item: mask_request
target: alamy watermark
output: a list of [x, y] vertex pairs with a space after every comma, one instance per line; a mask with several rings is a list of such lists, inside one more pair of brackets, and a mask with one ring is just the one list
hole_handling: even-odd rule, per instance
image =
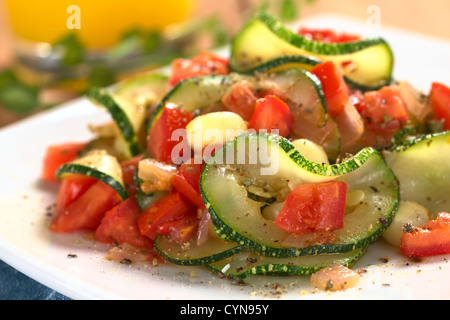
[[70, 30], [79, 29], [81, 29], [81, 10], [79, 6], [75, 5], [71, 5], [66, 9], [67, 14], [71, 14], [70, 15], [66, 21], [67, 28]]
[[377, 31], [381, 31], [381, 8], [377, 5], [370, 5], [369, 7], [368, 5], [366, 12], [369, 16], [369, 17], [366, 21], [366, 26], [370, 29]]

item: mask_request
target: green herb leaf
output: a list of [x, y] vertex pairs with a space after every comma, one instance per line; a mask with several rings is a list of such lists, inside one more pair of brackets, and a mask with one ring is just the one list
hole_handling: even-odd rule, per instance
[[141, 46], [141, 38], [137, 35], [135, 36], [129, 36], [120, 41], [117, 45], [110, 49], [106, 54], [106, 60], [111, 63], [116, 63], [129, 56], [135, 52], [140, 50]]
[[0, 88], [8, 84], [13, 83], [19, 82], [15, 74], [10, 70], [4, 70], [4, 71], [0, 73]]
[[150, 32], [143, 35], [143, 49], [144, 53], [150, 53], [155, 51], [162, 43], [162, 38], [160, 33], [156, 32]]
[[294, 0], [282, 0], [281, 4], [280, 13], [280, 18], [285, 21], [291, 21], [296, 19], [297, 17], [297, 6]]
[[110, 85], [114, 83], [115, 81], [116, 76], [112, 69], [108, 68], [101, 65], [96, 65], [98, 66], [93, 66], [88, 77], [89, 87], [105, 87]]
[[61, 51], [62, 55], [61, 62], [62, 60], [62, 65], [67, 67], [76, 65], [84, 61], [85, 55], [85, 49], [83, 45], [77, 36], [73, 32], [67, 36], [54, 44], [54, 50]]
[[12, 82], [0, 87], [0, 105], [14, 112], [19, 113], [24, 113], [29, 112], [38, 107], [39, 103], [39, 91], [36, 89], [25, 85], [18, 82]]

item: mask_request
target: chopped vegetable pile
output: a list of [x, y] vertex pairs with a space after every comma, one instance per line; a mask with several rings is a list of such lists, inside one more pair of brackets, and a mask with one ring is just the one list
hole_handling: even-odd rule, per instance
[[[49, 228], [56, 233], [68, 233], [86, 230], [94, 232], [96, 241], [114, 246], [109, 255], [110, 259], [157, 259], [182, 266], [203, 265], [215, 272], [234, 278], [244, 278], [257, 274], [313, 275], [312, 285], [329, 290], [340, 290], [357, 284], [360, 275], [349, 270], [375, 241], [382, 238], [408, 256], [426, 256], [450, 253], [449, 207], [450, 167], [446, 158], [450, 146], [450, 88], [443, 83], [431, 83], [429, 92], [423, 94], [407, 82], [392, 79], [393, 57], [389, 44], [383, 39], [365, 39], [359, 36], [305, 28], [291, 31], [274, 17], [264, 12], [256, 15], [234, 38], [229, 59], [204, 51], [191, 59], [176, 59], [169, 75], [155, 73], [140, 75], [110, 88], [93, 88], [88, 95], [92, 103], [102, 106], [112, 117], [112, 122], [88, 127], [97, 137], [91, 141], [73, 142], [48, 148], [43, 167], [42, 179], [60, 184], [56, 202], [56, 214]], [[140, 251], [140, 255], [129, 255], [130, 250]]]

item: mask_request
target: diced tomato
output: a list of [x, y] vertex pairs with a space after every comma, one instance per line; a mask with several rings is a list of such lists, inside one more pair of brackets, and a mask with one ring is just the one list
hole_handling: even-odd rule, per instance
[[298, 30], [298, 34], [299, 34], [310, 40], [312, 40], [327, 43], [340, 43], [358, 41], [361, 39], [361, 36], [352, 34], [344, 33], [339, 34], [332, 30], [328, 29], [314, 29], [303, 27]]
[[98, 181], [94, 178], [79, 174], [71, 174], [63, 179], [59, 187], [57, 199], [56, 204], [56, 212], [61, 213], [65, 211], [68, 205], [75, 201], [95, 183]]
[[364, 121], [358, 111], [356, 107], [352, 103], [348, 103], [345, 107], [344, 111], [337, 117], [335, 119], [340, 137], [340, 150], [341, 154], [347, 153], [350, 149], [354, 147], [356, 143], [360, 140], [364, 133], [365, 128]]
[[116, 245], [126, 243], [140, 249], [153, 249], [153, 242], [149, 239], [141, 234], [138, 227], [137, 220], [141, 213], [141, 209], [135, 197], [130, 197], [106, 213], [105, 217], [100, 225], [96, 230], [94, 238], [97, 242]]
[[365, 107], [364, 93], [363, 92], [358, 90], [355, 90], [351, 92], [349, 98], [350, 103], [353, 105], [360, 114], [364, 111]]
[[385, 130], [387, 125], [394, 125], [393, 122], [400, 122], [408, 120], [409, 116], [406, 105], [400, 93], [400, 89], [398, 85], [392, 85], [384, 87], [377, 91], [372, 91], [364, 93], [364, 103], [361, 107], [361, 115], [368, 121], [367, 124], [375, 129]]
[[[370, 146], [376, 148], [382, 148], [389, 147], [392, 142], [392, 138], [402, 129], [402, 121], [409, 119], [407, 112], [403, 112], [406, 107], [396, 88], [385, 87], [388, 88], [383, 91], [370, 92], [365, 94], [359, 91], [352, 92], [350, 96], [350, 102], [362, 117], [364, 124], [364, 131], [359, 142], [365, 146]], [[388, 113], [384, 113], [383, 109], [376, 111], [378, 107], [383, 102], [381, 96], [383, 95], [387, 95], [389, 91], [393, 91], [398, 100], [397, 99], [398, 104], [390, 102], [400, 110], [400, 117], [396, 119], [391, 117]], [[384, 111], [389, 108], [387, 103], [388, 99], [384, 101]], [[392, 114], [394, 115], [395, 110], [391, 110]], [[366, 100], [368, 97], [369, 105]], [[375, 120], [380, 121], [381, 118], [381, 122], [376, 122]]]
[[395, 121], [384, 127], [379, 126], [373, 127], [366, 127], [364, 132], [360, 140], [361, 144], [365, 146], [369, 146], [377, 149], [390, 147], [392, 144], [392, 140], [395, 136], [401, 129], [400, 123]]
[[198, 208], [204, 208], [205, 206], [199, 189], [200, 177], [202, 172], [203, 164], [194, 164], [192, 160], [191, 163], [185, 163], [181, 165], [179, 170], [177, 174], [172, 178], [172, 184], [174, 188], [182, 194], [188, 199]]
[[284, 207], [275, 220], [275, 225], [279, 228], [294, 234], [303, 234], [308, 232], [323, 231], [330, 231], [342, 229], [344, 225], [344, 217], [346, 205], [346, 199], [347, 187], [345, 182], [335, 181], [317, 184], [310, 184], [300, 185], [291, 192], [286, 198]]
[[195, 211], [191, 211], [191, 212], [188, 216], [178, 220], [165, 223], [159, 227], [158, 232], [160, 235], [164, 235], [169, 237], [173, 240], [178, 243], [183, 244], [190, 241], [197, 233], [200, 221]]
[[450, 130], [450, 88], [441, 83], [433, 82], [430, 92], [430, 98], [432, 109], [434, 113], [436, 120], [444, 120], [443, 130]]
[[279, 136], [288, 137], [293, 133], [293, 126], [295, 121], [294, 117], [291, 113], [289, 106], [283, 101], [276, 96], [270, 95], [258, 100], [256, 106], [255, 111], [248, 123], [248, 127], [257, 131], [262, 130], [266, 130], [270, 132], [274, 129], [279, 130]]
[[137, 194], [138, 190], [138, 188], [135, 183], [135, 175], [136, 171], [138, 168], [139, 162], [144, 158], [143, 154], [135, 157], [125, 160], [121, 162], [121, 166], [123, 179], [124, 184], [127, 190], [130, 197], [131, 197]]
[[138, 226], [141, 234], [153, 240], [154, 240], [159, 233], [159, 228], [166, 223], [182, 219], [196, 208], [178, 192], [174, 192], [162, 198], [153, 204], [140, 215], [138, 219]]
[[86, 147], [87, 143], [66, 143], [64, 144], [51, 146], [47, 148], [45, 156], [43, 162], [43, 167], [41, 177], [44, 180], [48, 181], [55, 182], [59, 181], [55, 175], [59, 167], [64, 164], [72, 161], [76, 159], [79, 155]]
[[240, 115], [245, 121], [249, 121], [255, 109], [256, 102], [258, 99], [253, 91], [247, 84], [243, 83], [238, 83], [232, 88], [230, 93], [226, 94], [223, 98], [222, 101], [228, 111], [236, 113]]
[[[167, 103], [160, 115], [155, 121], [150, 129], [147, 146], [149, 153], [158, 160], [167, 163], [173, 163], [175, 159], [172, 159], [172, 149], [180, 143], [188, 144], [187, 137], [183, 136], [181, 141], [172, 141], [172, 135], [176, 129], [185, 129], [187, 125], [194, 117], [192, 113], [185, 110], [181, 110], [175, 105], [171, 103]], [[186, 147], [182, 150], [189, 150], [191, 149]], [[185, 155], [176, 155], [181, 157]]]
[[175, 85], [179, 82], [183, 80], [198, 76], [213, 75], [213, 74], [222, 75], [228, 74], [230, 72], [229, 63], [228, 59], [225, 59], [204, 50], [195, 57], [191, 59], [176, 59], [172, 64], [171, 69], [170, 84]]
[[407, 228], [402, 232], [400, 249], [407, 257], [425, 257], [446, 254], [450, 253], [450, 213], [440, 213], [436, 219], [429, 222], [420, 228], [412, 228], [409, 231]]
[[340, 72], [332, 61], [328, 61], [314, 67], [311, 72], [316, 75], [320, 79], [323, 89], [328, 109], [329, 114], [334, 117], [338, 116], [344, 111], [345, 107], [349, 101], [349, 94], [347, 85], [341, 72]]
[[51, 224], [50, 229], [57, 233], [68, 233], [82, 229], [96, 229], [100, 224], [105, 214], [122, 201], [116, 191], [109, 186], [99, 181], [97, 181], [80, 195], [78, 195], [77, 199], [69, 204], [65, 207], [57, 204], [60, 209]]

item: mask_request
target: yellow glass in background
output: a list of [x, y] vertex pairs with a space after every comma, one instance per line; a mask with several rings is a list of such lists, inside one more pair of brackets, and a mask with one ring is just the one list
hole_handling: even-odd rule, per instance
[[[110, 47], [117, 43], [121, 38], [123, 33], [135, 28], [160, 31], [169, 25], [181, 22], [190, 17], [194, 9], [194, 0], [173, 0], [167, 1], [151, 0], [29, 0], [5, 0], [10, 23], [13, 31], [19, 39], [53, 44], [73, 30], [85, 46], [91, 49], [102, 49]], [[80, 8], [80, 29], [69, 30], [66, 23], [70, 16], [66, 9], [73, 4]]]
[[152, 70], [167, 63], [168, 60], [183, 54], [185, 42], [170, 43], [167, 39], [166, 27], [174, 25], [185, 30], [184, 25], [194, 21], [198, 0], [171, 0], [167, 1], [155, 0], [0, 0], [0, 5], [6, 19], [6, 30], [10, 31], [7, 51], [11, 51], [11, 61], [6, 68], [0, 69], [0, 127], [84, 94], [93, 86], [106, 86], [119, 81], [136, 73]]

